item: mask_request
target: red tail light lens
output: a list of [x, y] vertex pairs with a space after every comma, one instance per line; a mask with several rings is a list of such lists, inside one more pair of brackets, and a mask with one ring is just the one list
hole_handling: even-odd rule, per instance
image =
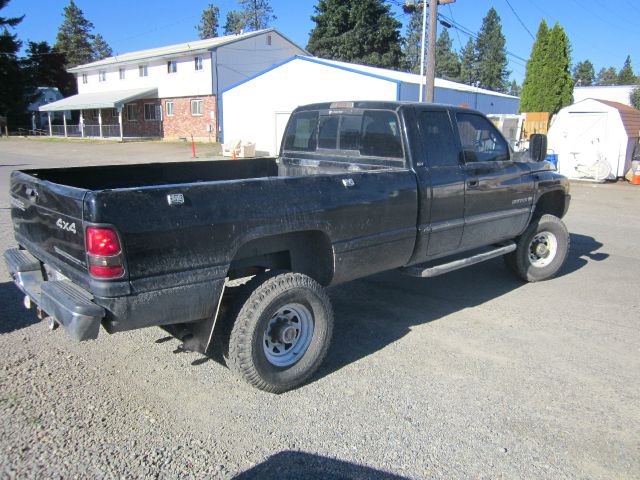
[[86, 239], [87, 251], [90, 255], [105, 256], [111, 256], [119, 254], [121, 252], [121, 248], [119, 240], [114, 230], [107, 228], [88, 227], [86, 231]]
[[122, 276], [124, 272], [124, 268], [121, 266], [108, 266], [90, 265], [90, 271], [91, 275], [97, 278], [117, 278]]

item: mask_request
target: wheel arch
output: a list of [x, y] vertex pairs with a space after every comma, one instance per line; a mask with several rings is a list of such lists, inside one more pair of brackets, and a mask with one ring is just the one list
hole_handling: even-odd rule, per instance
[[537, 201], [534, 209], [532, 218], [539, 218], [546, 214], [549, 214], [561, 218], [566, 214], [566, 195], [563, 189], [552, 189], [541, 194]]

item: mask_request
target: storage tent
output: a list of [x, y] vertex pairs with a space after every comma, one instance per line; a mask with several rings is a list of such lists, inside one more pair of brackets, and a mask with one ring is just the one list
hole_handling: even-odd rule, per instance
[[[357, 100], [418, 101], [420, 75], [306, 56], [295, 56], [283, 62], [224, 90], [221, 95], [221, 125], [223, 140], [240, 139], [256, 143], [258, 153], [273, 155], [277, 154], [287, 121], [291, 113], [297, 106], [319, 102]], [[435, 79], [435, 102], [465, 106], [487, 113], [518, 113], [520, 98], [442, 79]]]
[[548, 133], [548, 143], [550, 151], [558, 155], [558, 171], [570, 178], [589, 178], [598, 180], [611, 179], [624, 176], [630, 167], [633, 151], [638, 142], [640, 127], [640, 111], [623, 104], [605, 100], [587, 99], [561, 109], [553, 120]]

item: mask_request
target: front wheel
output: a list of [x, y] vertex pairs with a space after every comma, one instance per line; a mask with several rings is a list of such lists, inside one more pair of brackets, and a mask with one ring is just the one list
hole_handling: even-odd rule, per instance
[[299, 386], [313, 374], [325, 357], [330, 342], [333, 326], [333, 313], [329, 299], [321, 285], [306, 275], [295, 273], [274, 273], [257, 277], [246, 285], [248, 296], [240, 300], [239, 310], [229, 338], [228, 366], [254, 387], [273, 393], [280, 393]]
[[569, 249], [570, 239], [567, 229], [561, 219], [552, 215], [546, 214], [537, 219], [534, 219], [517, 241], [517, 250], [504, 256], [506, 265], [519, 277], [528, 282], [542, 281], [553, 277], [565, 263]]

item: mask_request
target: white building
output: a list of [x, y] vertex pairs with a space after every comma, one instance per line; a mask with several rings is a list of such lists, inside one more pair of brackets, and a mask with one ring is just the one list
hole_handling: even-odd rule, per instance
[[269, 29], [259, 31], [195, 41], [118, 55], [69, 69], [77, 76], [79, 94], [41, 107], [39, 111], [48, 112], [77, 110], [81, 112], [81, 125], [55, 126], [57, 134], [92, 136], [135, 136], [215, 138], [218, 127], [218, 104], [219, 93], [230, 86], [297, 54], [306, 54], [306, 51], [275, 30]]
[[[300, 55], [297, 55], [221, 91], [222, 116], [221, 120], [223, 136], [227, 141], [238, 139], [255, 142], [257, 151], [274, 156], [278, 151], [287, 121], [293, 109], [300, 105], [318, 102], [349, 100], [365, 100], [418, 101], [421, 76], [409, 73]], [[435, 102], [466, 106], [486, 113], [509, 114], [518, 113], [520, 98], [442, 79], [435, 79]]]
[[636, 88], [640, 87], [640, 85], [625, 85], [621, 86], [588, 86], [582, 87], [578, 86], [574, 87], [573, 96], [574, 103], [577, 103], [587, 99], [606, 100], [624, 104], [630, 106], [632, 106], [630, 99], [631, 92]]
[[35, 92], [36, 96], [34, 100], [27, 108], [31, 115], [31, 125], [33, 130], [47, 128], [47, 114], [40, 112], [39, 109], [42, 106], [62, 99], [63, 96], [57, 87], [46, 87], [37, 87]]

